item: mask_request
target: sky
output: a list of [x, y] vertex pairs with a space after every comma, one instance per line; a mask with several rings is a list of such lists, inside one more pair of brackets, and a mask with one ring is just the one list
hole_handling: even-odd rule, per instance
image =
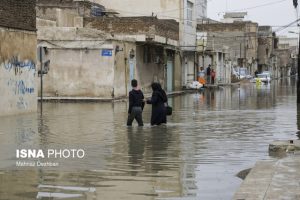
[[[284, 26], [296, 20], [297, 18], [297, 12], [293, 5], [293, 0], [208, 0], [208, 17], [212, 19], [219, 20], [223, 18], [224, 12], [237, 11], [248, 12], [247, 20], [252, 20], [250, 21], [256, 22], [260, 25], [280, 26]], [[290, 37], [297, 37], [296, 33], [295, 35], [287, 32], [290, 31], [299, 32], [299, 28], [296, 23], [293, 26], [281, 31], [276, 32], [277, 35], [287, 35]], [[273, 27], [273, 31], [279, 28], [281, 27]], [[299, 4], [298, 9], [300, 11], [299, 6], [300, 8], [300, 0], [299, 0]], [[268, 3], [270, 5], [264, 5]], [[298, 15], [300, 16], [300, 12]]]

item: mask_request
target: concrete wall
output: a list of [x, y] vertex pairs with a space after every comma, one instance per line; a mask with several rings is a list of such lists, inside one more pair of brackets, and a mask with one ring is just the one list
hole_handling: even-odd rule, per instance
[[[114, 56], [115, 56], [111, 42], [105, 42], [105, 34], [95, 30], [79, 28], [71, 28], [65, 27], [61, 28], [57, 27], [39, 27], [38, 33], [39, 45], [40, 46], [48, 47], [44, 59], [45, 61], [50, 59], [50, 69], [47, 75], [44, 76], [44, 95], [53, 97], [57, 96], [64, 97], [88, 97], [111, 98], [113, 94], [114, 72]], [[102, 49], [107, 49], [110, 55], [102, 56]]]
[[0, 39], [1, 43], [0, 48], [0, 92], [2, 96], [0, 100], [0, 115], [20, 114], [22, 113], [33, 112], [37, 110], [37, 106], [36, 69], [35, 65], [36, 61], [36, 49], [37, 41], [35, 32], [17, 30], [2, 28], [0, 28]]
[[44, 77], [44, 96], [75, 97], [89, 97], [112, 98], [114, 86], [114, 54], [113, 47], [111, 44], [110, 48], [102, 48], [104, 49], [111, 50], [112, 54], [111, 56], [102, 56], [102, 49], [98, 47], [92, 49], [78, 48], [49, 48], [46, 59], [50, 59], [51, 61], [50, 71]]

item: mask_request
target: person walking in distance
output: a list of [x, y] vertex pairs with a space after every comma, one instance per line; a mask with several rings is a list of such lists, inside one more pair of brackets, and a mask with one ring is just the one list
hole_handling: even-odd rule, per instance
[[215, 83], [215, 79], [216, 73], [214, 69], [212, 69], [211, 72], [211, 83], [214, 84]]
[[255, 78], [257, 78], [257, 76], [259, 73], [257, 69], [254, 73], [255, 74]]
[[207, 80], [207, 84], [210, 84], [211, 82], [211, 65], [209, 64], [207, 69], [206, 70]]
[[142, 112], [145, 104], [144, 100], [144, 96], [142, 91], [138, 88], [138, 84], [137, 80], [133, 79], [131, 82], [131, 85], [133, 89], [129, 92], [129, 104], [128, 115], [127, 126], [132, 126], [132, 123], [135, 118], [139, 126], [143, 126]]

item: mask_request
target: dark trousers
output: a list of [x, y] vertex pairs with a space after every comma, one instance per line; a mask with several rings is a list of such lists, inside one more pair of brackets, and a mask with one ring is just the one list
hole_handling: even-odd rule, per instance
[[205, 83], [210, 84], [211, 84], [211, 75], [207, 75], [207, 82]]
[[142, 108], [140, 107], [133, 107], [130, 114], [128, 115], [127, 126], [132, 126], [132, 123], [135, 118], [136, 120], [137, 121], [139, 126], [143, 126], [142, 113]]

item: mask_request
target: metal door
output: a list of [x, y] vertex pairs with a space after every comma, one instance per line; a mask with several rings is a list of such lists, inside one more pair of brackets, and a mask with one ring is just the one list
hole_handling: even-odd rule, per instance
[[173, 62], [171, 61], [167, 61], [167, 92], [169, 92], [173, 91]]

